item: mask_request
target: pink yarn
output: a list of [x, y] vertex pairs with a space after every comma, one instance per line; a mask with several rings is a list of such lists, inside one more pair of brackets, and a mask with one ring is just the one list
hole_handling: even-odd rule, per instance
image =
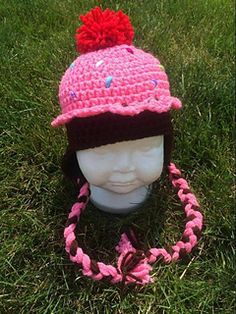
[[66, 71], [61, 81], [59, 89], [59, 99], [62, 112], [51, 124], [55, 127], [67, 123], [75, 117], [87, 117], [96, 115], [107, 112], [128, 116], [134, 116], [146, 110], [158, 113], [166, 112], [172, 109], [177, 109], [181, 108], [181, 101], [177, 98], [171, 96], [170, 93], [168, 78], [159, 60], [149, 53], [130, 45], [124, 44], [84, 54], [77, 58]]
[[[119, 255], [117, 259], [117, 265], [115, 266], [106, 264], [92, 260], [78, 245], [74, 231], [79, 218], [89, 199], [89, 184], [85, 183], [80, 190], [78, 200], [83, 199], [73, 205], [67, 222], [67, 226], [64, 231], [64, 236], [66, 244], [66, 250], [70, 257], [71, 261], [80, 265], [84, 275], [90, 277], [95, 280], [100, 280], [105, 279], [114, 284], [120, 283], [127, 284], [135, 283], [141, 286], [154, 281], [150, 273], [152, 269], [151, 265], [160, 259], [165, 263], [178, 261], [181, 257], [191, 252], [196, 245], [203, 225], [203, 219], [202, 215], [199, 211], [199, 205], [194, 195], [189, 190], [188, 184], [181, 176], [180, 170], [172, 163], [168, 166], [171, 181], [173, 186], [178, 189], [178, 196], [183, 204], [188, 221], [185, 226], [182, 239], [172, 246], [170, 250], [163, 248], [152, 248], [145, 251], [137, 250], [132, 244], [126, 233], [123, 233], [118, 244], [115, 248]], [[82, 196], [87, 199], [81, 198]]]
[[126, 234], [124, 232], [121, 236], [119, 243], [115, 248], [117, 252], [121, 254], [128, 251], [134, 251], [134, 249]]

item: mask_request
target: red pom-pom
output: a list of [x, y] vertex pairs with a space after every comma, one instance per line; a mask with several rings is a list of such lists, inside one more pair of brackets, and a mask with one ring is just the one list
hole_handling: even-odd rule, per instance
[[131, 45], [134, 35], [134, 31], [131, 23], [128, 16], [121, 11], [115, 12], [109, 9], [102, 11], [100, 7], [96, 7], [83, 16], [81, 14], [80, 18], [83, 23], [83, 25], [77, 29], [75, 37], [76, 41], [76, 48], [80, 53], [84, 53], [94, 51], [105, 48], [110, 47], [117, 45], [126, 44]]

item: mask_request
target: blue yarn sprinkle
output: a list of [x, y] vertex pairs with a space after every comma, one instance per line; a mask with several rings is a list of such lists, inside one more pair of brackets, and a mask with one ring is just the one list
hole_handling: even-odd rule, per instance
[[155, 79], [150, 80], [152, 81], [152, 82], [155, 86], [156, 88], [158, 81]]
[[108, 88], [109, 88], [111, 84], [113, 77], [112, 76], [108, 76], [106, 79], [105, 85], [107, 89]]
[[74, 67], [74, 63], [71, 63], [70, 66], [71, 71]]

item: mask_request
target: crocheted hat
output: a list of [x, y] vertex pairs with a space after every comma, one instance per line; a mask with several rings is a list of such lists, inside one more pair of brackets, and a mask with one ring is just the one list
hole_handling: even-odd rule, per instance
[[77, 50], [82, 54], [69, 66], [62, 78], [59, 89], [59, 97], [62, 113], [52, 122], [52, 126], [56, 127], [69, 122], [76, 117], [81, 118], [93, 116], [108, 112], [125, 116], [134, 116], [146, 110], [160, 114], [175, 109], [181, 108], [181, 103], [179, 99], [171, 96], [169, 86], [168, 78], [163, 67], [158, 60], [152, 55], [132, 45], [132, 41], [134, 34], [133, 29], [128, 17], [120, 11], [114, 12], [108, 9], [104, 11], [97, 7], [93, 9], [86, 15], [80, 17], [84, 24], [77, 30], [76, 37]]
[[[69, 155], [79, 149], [84, 149], [123, 140], [134, 139], [161, 134], [168, 136], [171, 134], [171, 122], [169, 112], [173, 109], [181, 109], [181, 103], [179, 99], [171, 96], [169, 86], [168, 78], [158, 59], [151, 55], [133, 46], [132, 41], [134, 34], [133, 29], [128, 17], [120, 11], [116, 12], [107, 9], [103, 11], [97, 7], [81, 18], [83, 25], [77, 30], [76, 39], [77, 49], [81, 54], [70, 66], [66, 71], [61, 81], [59, 91], [59, 97], [62, 113], [51, 124], [55, 127], [66, 123], [69, 145]], [[81, 267], [84, 275], [96, 280], [104, 279], [114, 284], [119, 283], [127, 284], [134, 283], [142, 285], [153, 281], [150, 274], [152, 268], [150, 265], [160, 260], [166, 263], [177, 260], [191, 252], [196, 245], [202, 228], [203, 218], [199, 210], [199, 205], [187, 182], [181, 177], [181, 173], [173, 163], [168, 162], [169, 176], [173, 186], [177, 191], [187, 217], [184, 231], [181, 240], [174, 245], [165, 248], [140, 248], [136, 235], [132, 229], [122, 234], [119, 243], [115, 248], [119, 255], [116, 265], [108, 265], [91, 259], [80, 246], [79, 241], [76, 237], [75, 230], [81, 214], [85, 209], [90, 197], [89, 183], [85, 181], [78, 175], [79, 193], [77, 201], [71, 208], [64, 233], [67, 253], [72, 261]]]

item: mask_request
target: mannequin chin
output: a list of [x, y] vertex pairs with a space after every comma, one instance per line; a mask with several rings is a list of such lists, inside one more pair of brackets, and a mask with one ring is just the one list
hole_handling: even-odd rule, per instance
[[79, 166], [85, 177], [90, 184], [91, 192], [91, 201], [100, 209], [114, 213], [126, 213], [141, 206], [143, 202], [147, 199], [151, 189], [151, 184], [159, 178], [163, 170], [164, 154], [164, 136], [160, 135], [136, 140], [126, 141], [100, 146], [95, 148], [77, 151], [76, 155]]

